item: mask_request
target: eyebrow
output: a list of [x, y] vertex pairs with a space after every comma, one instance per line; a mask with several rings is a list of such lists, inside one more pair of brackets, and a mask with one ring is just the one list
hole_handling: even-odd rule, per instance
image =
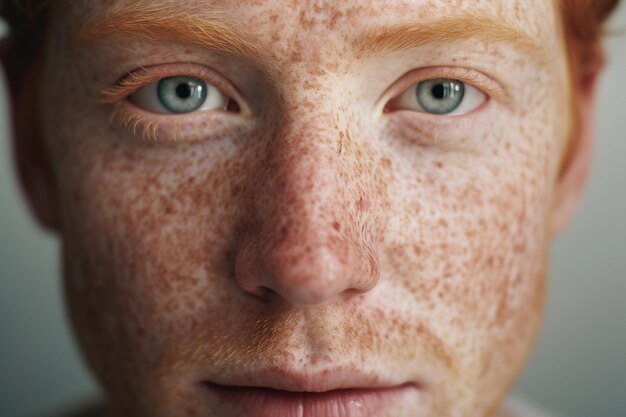
[[538, 41], [522, 30], [504, 22], [487, 16], [479, 16], [469, 15], [463, 16], [442, 18], [422, 25], [408, 24], [401, 24], [396, 26], [371, 29], [360, 35], [355, 42], [355, 49], [358, 56], [362, 57], [379, 54], [386, 51], [396, 51], [440, 43], [450, 42], [468, 39], [475, 39], [489, 44], [499, 42], [506, 43], [518, 49], [541, 63], [547, 62], [549, 58], [548, 50], [545, 44]]
[[93, 42], [111, 35], [121, 34], [149, 41], [186, 43], [257, 60], [261, 57], [261, 52], [253, 36], [237, 28], [228, 22], [224, 14], [214, 10], [209, 12], [205, 10], [189, 10], [181, 13], [181, 9], [153, 2], [139, 1], [127, 6], [113, 11], [103, 18], [89, 24], [81, 30], [71, 45], [71, 50], [75, 51]]
[[[199, 9], [194, 16], [194, 9], [181, 13], [180, 9], [152, 2], [139, 1], [131, 5], [112, 12], [80, 32], [71, 48], [77, 49], [98, 39], [115, 34], [123, 34], [150, 41], [173, 42], [192, 44], [248, 58], [258, 62], [262, 61], [263, 54], [255, 36], [238, 28], [227, 20], [224, 13], [214, 10]], [[425, 23], [415, 24], [406, 23], [394, 26], [369, 29], [355, 38], [353, 44], [353, 49], [357, 58], [364, 58], [390, 51], [397, 51], [435, 44], [470, 39], [476, 39], [489, 44], [499, 42], [507, 43], [541, 63], [548, 62], [550, 55], [545, 44], [538, 41], [522, 30], [495, 18], [478, 15], [447, 17]]]

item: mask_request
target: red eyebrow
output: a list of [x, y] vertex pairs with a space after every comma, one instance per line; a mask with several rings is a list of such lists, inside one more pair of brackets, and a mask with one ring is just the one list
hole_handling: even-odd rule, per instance
[[360, 35], [355, 42], [355, 48], [359, 56], [378, 54], [385, 51], [394, 51], [433, 44], [449, 42], [466, 39], [473, 39], [489, 43], [507, 43], [542, 63], [548, 60], [549, 55], [545, 45], [518, 28], [503, 21], [486, 16], [462, 16], [441, 18], [424, 24], [403, 24], [395, 26], [371, 29]]
[[122, 34], [150, 41], [188, 43], [257, 60], [261, 54], [260, 49], [251, 35], [228, 23], [223, 14], [214, 11], [200, 10], [186, 10], [182, 13], [180, 8], [174, 8], [153, 2], [146, 2], [140, 1], [111, 12], [101, 19], [88, 25], [77, 37], [72, 46], [74, 50], [104, 37], [117, 34]]

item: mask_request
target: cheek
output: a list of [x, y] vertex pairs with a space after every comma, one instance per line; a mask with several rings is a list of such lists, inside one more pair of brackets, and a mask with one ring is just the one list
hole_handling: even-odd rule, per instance
[[527, 119], [516, 123], [494, 123], [492, 131], [481, 138], [471, 138], [485, 145], [476, 153], [438, 151], [432, 148], [424, 148], [414, 155], [410, 164], [393, 163], [397, 175], [388, 179], [391, 200], [396, 201], [397, 222], [390, 222], [385, 234], [387, 248], [381, 270], [402, 278], [402, 285], [411, 296], [417, 321], [426, 321], [450, 347], [463, 380], [475, 384], [501, 384], [513, 376], [530, 345], [538, 324], [544, 292], [546, 259], [548, 250], [547, 227], [557, 166], [558, 146], [557, 137], [538, 115], [530, 114]]
[[[178, 334], [183, 334], [195, 325], [194, 320], [217, 315], [216, 306], [232, 306], [233, 299], [226, 300], [229, 252], [232, 236], [227, 232], [231, 219], [237, 214], [233, 208], [240, 206], [237, 182], [239, 165], [226, 153], [213, 144], [173, 148], [136, 145], [91, 137], [79, 146], [70, 147], [66, 158], [74, 164], [63, 164], [61, 169], [66, 275], [66, 284], [72, 316], [88, 357], [102, 373], [114, 372], [132, 377], [159, 355], [161, 347]], [[130, 368], [120, 373], [120, 366]]]

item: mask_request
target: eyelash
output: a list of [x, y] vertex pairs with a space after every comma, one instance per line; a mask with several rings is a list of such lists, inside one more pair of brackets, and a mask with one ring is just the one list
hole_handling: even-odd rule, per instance
[[[161, 114], [157, 116], [130, 103], [127, 99], [139, 90], [164, 78], [175, 76], [185, 76], [197, 78], [213, 85], [229, 99], [229, 110], [211, 110], [215, 112], [241, 113], [243, 109], [242, 100], [234, 99], [240, 97], [239, 92], [219, 76], [204, 67], [193, 64], [166, 64], [152, 67], [141, 67], [128, 73], [123, 77], [112, 87], [100, 92], [100, 103], [116, 105], [111, 116], [111, 121], [116, 121], [124, 128], [136, 136], [140, 135], [144, 141], [158, 142], [158, 134], [163, 124], [169, 125], [166, 129], [174, 142], [178, 141], [180, 136], [178, 132], [180, 125], [190, 123], [183, 123], [184, 116], [194, 113], [180, 114]], [[232, 102], [236, 106], [234, 110], [230, 110]]]
[[164, 78], [174, 76], [186, 76], [198, 78], [208, 82], [214, 85], [227, 96], [232, 99], [231, 95], [237, 92], [219, 77], [209, 71], [198, 68], [198, 66], [191, 64], [175, 65], [166, 65], [155, 68], [149, 67], [141, 67], [137, 70], [130, 72], [116, 83], [114, 87], [101, 91], [102, 102], [107, 103], [113, 103], [125, 98], [132, 94], [143, 87]]
[[[411, 71], [404, 75], [388, 90], [380, 97], [383, 104], [383, 113], [388, 113], [394, 111], [390, 107], [391, 102], [409, 89], [424, 81], [437, 78], [450, 79], [454, 79], [472, 86], [482, 92], [487, 96], [487, 102], [493, 98], [506, 103], [510, 103], [510, 98], [503, 89], [498, 81], [487, 75], [480, 68], [474, 69], [470, 69], [462, 67], [428, 67]], [[464, 117], [463, 113], [462, 115], [437, 117], [439, 119], [446, 119]], [[433, 114], [425, 113], [429, 117], [433, 117]], [[473, 111], [466, 114], [471, 114], [475, 111]]]

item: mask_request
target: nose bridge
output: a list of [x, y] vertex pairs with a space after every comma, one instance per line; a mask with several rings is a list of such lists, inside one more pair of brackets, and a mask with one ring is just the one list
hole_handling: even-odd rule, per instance
[[270, 210], [274, 213], [265, 213], [274, 221], [267, 223], [278, 233], [274, 236], [268, 230], [274, 249], [284, 252], [311, 251], [313, 246], [320, 250], [324, 247], [334, 250], [335, 255], [341, 258], [345, 258], [344, 248], [331, 244], [346, 233], [341, 231], [341, 224], [349, 214], [345, 203], [350, 193], [349, 185], [341, 182], [340, 170], [345, 169], [336, 154], [338, 132], [323, 125], [327, 125], [320, 116], [319, 120], [300, 123], [293, 127], [287, 127], [275, 142], [271, 156], [274, 160], [272, 164], [274, 178], [268, 188], [276, 203]]
[[346, 209], [343, 203], [350, 190], [350, 184], [339, 184], [343, 171], [349, 171], [348, 161], [339, 157], [339, 139], [343, 132], [336, 118], [331, 111], [324, 111], [304, 101], [301, 110], [288, 112], [289, 116], [284, 118], [282, 125], [272, 143], [269, 157], [277, 180], [275, 194], [279, 201], [283, 200], [281, 217], [307, 217], [309, 221], [299, 223], [303, 226], [326, 221], [332, 221], [334, 216], [341, 216], [337, 211]]
[[264, 151], [262, 169], [258, 170], [251, 188], [253, 212], [247, 214], [254, 218], [255, 225], [244, 232], [245, 237], [236, 258], [235, 273], [239, 285], [245, 290], [258, 296], [265, 297], [271, 292], [292, 304], [314, 304], [326, 302], [340, 294], [356, 294], [370, 290], [378, 280], [377, 258], [371, 242], [362, 232], [363, 225], [356, 226], [358, 216], [352, 208], [359, 195], [354, 180], [350, 159], [340, 151], [339, 141], [345, 134], [338, 116], [338, 109], [314, 107], [314, 103], [324, 102], [310, 96], [295, 103], [287, 103], [279, 126]]
[[274, 204], [264, 204], [258, 208], [276, 222], [272, 227], [277, 226], [276, 230], [281, 231], [277, 236], [284, 240], [292, 236], [307, 236], [307, 240], [311, 243], [328, 239], [332, 229], [336, 231], [341, 228], [337, 224], [350, 213], [347, 205], [353, 186], [341, 180], [351, 169], [349, 161], [341, 155], [340, 140], [345, 134], [338, 106], [329, 105], [334, 102], [332, 88], [321, 88], [325, 82], [319, 76], [304, 80], [286, 79], [285, 85], [295, 86], [290, 92], [282, 95], [282, 116], [275, 133], [269, 142], [265, 157], [268, 176], [261, 187], [267, 195], [273, 199]]

